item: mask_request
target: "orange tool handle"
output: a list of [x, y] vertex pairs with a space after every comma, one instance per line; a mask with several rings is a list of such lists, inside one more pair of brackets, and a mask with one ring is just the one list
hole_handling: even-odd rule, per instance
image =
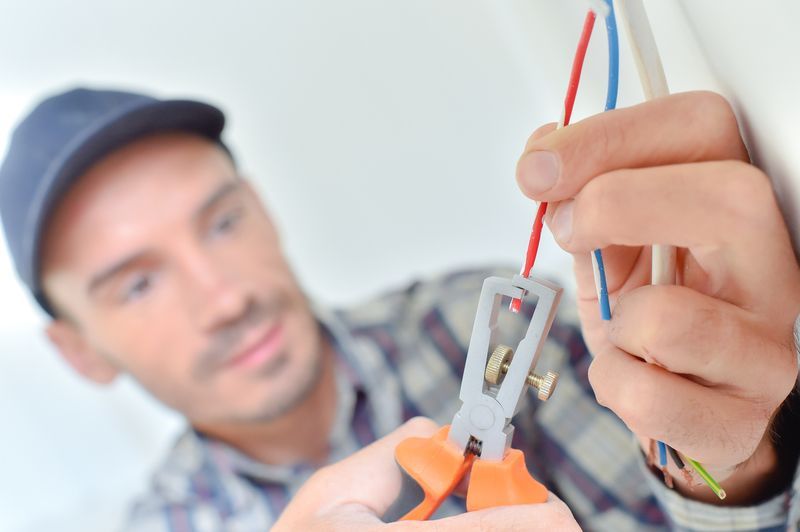
[[400, 443], [396, 449], [395, 458], [403, 474], [403, 483], [399, 497], [383, 516], [384, 522], [392, 522], [398, 520], [426, 520], [438, 509], [441, 504], [453, 491], [469, 469], [473, 461], [473, 455], [466, 456], [448, 440], [449, 426], [444, 426], [430, 438], [409, 438]]
[[425, 520], [431, 517], [441, 504], [452, 492], [471, 468], [467, 497], [467, 511], [474, 511], [492, 507], [546, 502], [548, 495], [546, 487], [533, 478], [526, 467], [523, 453], [515, 449], [510, 449], [501, 462], [476, 460], [474, 455], [464, 456], [462, 452], [447, 440], [450, 426], [443, 426], [432, 438], [409, 438], [398, 445], [395, 456], [403, 474], [403, 482], [400, 495], [383, 517], [385, 523], [400, 520]]
[[472, 467], [467, 495], [467, 511], [475, 511], [492, 507], [525, 504], [533, 504], [546, 502], [548, 495], [547, 488], [533, 477], [526, 467], [523, 453], [516, 449], [510, 449], [502, 461], [498, 462], [476, 460]]

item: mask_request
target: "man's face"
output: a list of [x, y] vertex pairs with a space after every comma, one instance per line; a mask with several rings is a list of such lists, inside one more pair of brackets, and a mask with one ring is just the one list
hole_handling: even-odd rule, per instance
[[307, 302], [282, 255], [276, 231], [254, 191], [237, 177], [230, 159], [219, 147], [199, 137], [183, 134], [150, 136], [111, 154], [90, 169], [60, 203], [49, 224], [43, 245], [42, 280], [46, 294], [63, 316], [56, 324], [61, 330], [51, 336], [75, 366], [98, 365], [130, 373], [158, 398], [200, 424], [274, 419], [305, 397], [316, 383], [320, 370], [320, 335]]

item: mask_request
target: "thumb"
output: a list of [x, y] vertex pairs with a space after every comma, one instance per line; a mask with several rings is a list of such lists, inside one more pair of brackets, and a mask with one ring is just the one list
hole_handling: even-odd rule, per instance
[[395, 461], [395, 449], [400, 442], [410, 437], [431, 437], [440, 427], [429, 418], [417, 417], [408, 421], [391, 433], [344, 460], [319, 470], [312, 479], [315, 491], [328, 499], [327, 508], [349, 504], [363, 505], [379, 516], [383, 514], [399, 495], [402, 481], [402, 475]]

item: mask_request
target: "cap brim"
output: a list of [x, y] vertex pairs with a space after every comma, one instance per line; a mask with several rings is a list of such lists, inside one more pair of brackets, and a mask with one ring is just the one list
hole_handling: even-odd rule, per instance
[[37, 299], [43, 299], [39, 279], [38, 250], [45, 225], [55, 205], [77, 178], [102, 158], [117, 149], [139, 138], [159, 132], [180, 131], [197, 134], [218, 142], [226, 121], [224, 115], [219, 109], [205, 103], [188, 100], [138, 102], [134, 105], [126, 107], [96, 123], [74, 139], [50, 165], [48, 171], [42, 180], [28, 212], [32, 218], [26, 226], [36, 229], [30, 232], [25, 254], [31, 259], [32, 283]]

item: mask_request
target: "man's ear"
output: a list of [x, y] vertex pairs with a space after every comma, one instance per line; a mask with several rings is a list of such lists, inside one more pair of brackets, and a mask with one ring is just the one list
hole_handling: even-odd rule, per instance
[[117, 369], [91, 347], [77, 328], [72, 324], [62, 319], [55, 319], [46, 327], [46, 334], [51, 342], [57, 349], [61, 355], [73, 369], [86, 378], [100, 384], [107, 384], [113, 381], [119, 373]]

